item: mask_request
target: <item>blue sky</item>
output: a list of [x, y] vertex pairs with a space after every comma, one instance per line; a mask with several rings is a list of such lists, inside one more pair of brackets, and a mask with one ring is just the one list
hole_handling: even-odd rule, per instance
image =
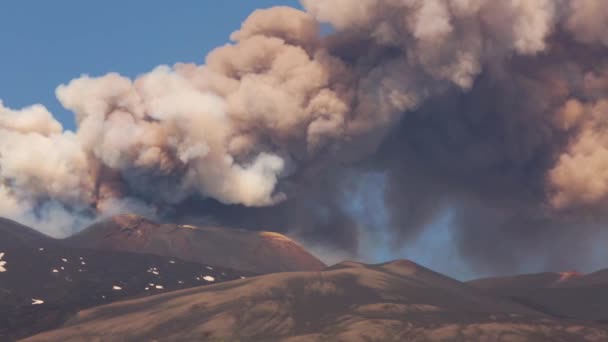
[[36, 103], [44, 104], [69, 130], [74, 128], [72, 114], [62, 109], [54, 94], [57, 86], [83, 74], [100, 75], [113, 71], [132, 77], [147, 71], [160, 64], [173, 64], [177, 62], [191, 62], [202, 63], [206, 54], [215, 47], [227, 43], [230, 33], [239, 28], [242, 21], [254, 9], [282, 5], [300, 7], [297, 0], [235, 0], [213, 1], [187, 0], [165, 1], [156, 0], [136, 1], [112, 0], [98, 1], [64, 0], [45, 1], [25, 0], [1, 0], [0, 5], [0, 98], [7, 107], [18, 108]]

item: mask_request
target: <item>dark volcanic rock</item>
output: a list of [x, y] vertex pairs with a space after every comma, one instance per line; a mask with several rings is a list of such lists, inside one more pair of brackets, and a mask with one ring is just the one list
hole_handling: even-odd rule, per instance
[[289, 271], [315, 271], [323, 269], [325, 265], [294, 241], [281, 234], [268, 232], [259, 232], [213, 227], [197, 227], [185, 225], [165, 224], [158, 224], [135, 215], [121, 215], [97, 224], [65, 240], [69, 245], [106, 250], [116, 250], [176, 257], [187, 260], [253, 272], [258, 274]]
[[223, 268], [185, 261], [175, 258], [123, 252], [109, 252], [68, 247], [62, 243], [12, 221], [1, 219], [0, 224], [0, 253], [4, 253], [2, 260], [6, 262], [5, 271], [0, 273], [0, 341], [9, 341], [60, 326], [79, 310], [124, 299], [155, 294], [172, 290], [181, 289], [237, 279], [250, 274]]

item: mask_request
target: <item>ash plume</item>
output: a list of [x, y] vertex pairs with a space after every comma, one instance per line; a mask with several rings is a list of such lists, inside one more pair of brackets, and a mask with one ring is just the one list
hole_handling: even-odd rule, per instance
[[[75, 224], [131, 207], [161, 217], [194, 215], [234, 221], [234, 225], [281, 230], [357, 255], [363, 230], [382, 229], [392, 236], [391, 247], [397, 249], [423, 234], [431, 223], [447, 211], [455, 212], [450, 223], [460, 255], [475, 269], [485, 273], [516, 272], [530, 259], [546, 268], [589, 265], [595, 255], [584, 246], [605, 230], [608, 196], [608, 9], [602, 0], [398, 0], [302, 0], [303, 10], [279, 7], [255, 11], [231, 37], [232, 43], [213, 50], [202, 64], [179, 64], [159, 67], [132, 80], [114, 73], [99, 77], [82, 76], [56, 88], [59, 101], [76, 115], [77, 132], [66, 131], [40, 104], [16, 111], [0, 106], [0, 215], [48, 222], [53, 217], [78, 219]], [[345, 208], [349, 188], [366, 172], [384, 173], [387, 181], [382, 199], [389, 218], [383, 227], [363, 227]], [[576, 257], [566, 258], [562, 252], [566, 245], [576, 249]], [[332, 32], [321, 34], [320, 26], [329, 23]]]

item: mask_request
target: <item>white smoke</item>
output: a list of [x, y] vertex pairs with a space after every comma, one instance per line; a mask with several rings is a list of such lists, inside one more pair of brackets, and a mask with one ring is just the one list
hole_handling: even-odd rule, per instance
[[[210, 52], [204, 65], [184, 64], [161, 66], [133, 80], [114, 73], [99, 77], [83, 76], [57, 88], [57, 96], [64, 107], [74, 112], [78, 129], [74, 132], [65, 131], [45, 108], [38, 105], [15, 111], [0, 106], [0, 215], [12, 217], [70, 217], [68, 213], [116, 211], [116, 203], [137, 202], [142, 211], [154, 211], [157, 206], [176, 205], [193, 195], [211, 198], [227, 204], [251, 206], [272, 206], [289, 197], [298, 175], [310, 169], [368, 157], [405, 115], [452, 89], [467, 94], [483, 72], [500, 84], [509, 84], [511, 61], [518, 57], [525, 61], [562, 53], [561, 34], [591, 49], [608, 45], [608, 10], [602, 0], [358, 0], [302, 0], [305, 11], [284, 7], [255, 11], [231, 37], [232, 43]], [[567, 89], [560, 107], [550, 111], [545, 121], [560, 127], [560, 133], [573, 137], [551, 170], [546, 170], [548, 200], [557, 208], [600, 203], [608, 199], [608, 140], [604, 122], [607, 74], [580, 69], [586, 76], [584, 85], [557, 75]], [[327, 36], [320, 36], [320, 23], [330, 23], [335, 32]], [[59, 208], [60, 215], [48, 214], [52, 208]]]

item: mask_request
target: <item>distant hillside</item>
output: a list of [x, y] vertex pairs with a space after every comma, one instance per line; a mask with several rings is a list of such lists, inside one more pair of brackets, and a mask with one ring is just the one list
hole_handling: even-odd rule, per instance
[[121, 215], [96, 224], [65, 240], [71, 246], [85, 247], [106, 250], [126, 251], [176, 257], [186, 260], [263, 274], [268, 273], [290, 271], [315, 271], [323, 269], [325, 265], [296, 242], [281, 234], [268, 232], [257, 232], [217, 227], [197, 227], [185, 225], [165, 224], [158, 224], [136, 215]]
[[469, 284], [484, 291], [489, 294], [511, 299], [559, 317], [582, 319], [608, 323], [608, 270], [604, 270], [585, 275], [574, 272], [532, 274], [507, 277], [488, 278], [470, 281]]

